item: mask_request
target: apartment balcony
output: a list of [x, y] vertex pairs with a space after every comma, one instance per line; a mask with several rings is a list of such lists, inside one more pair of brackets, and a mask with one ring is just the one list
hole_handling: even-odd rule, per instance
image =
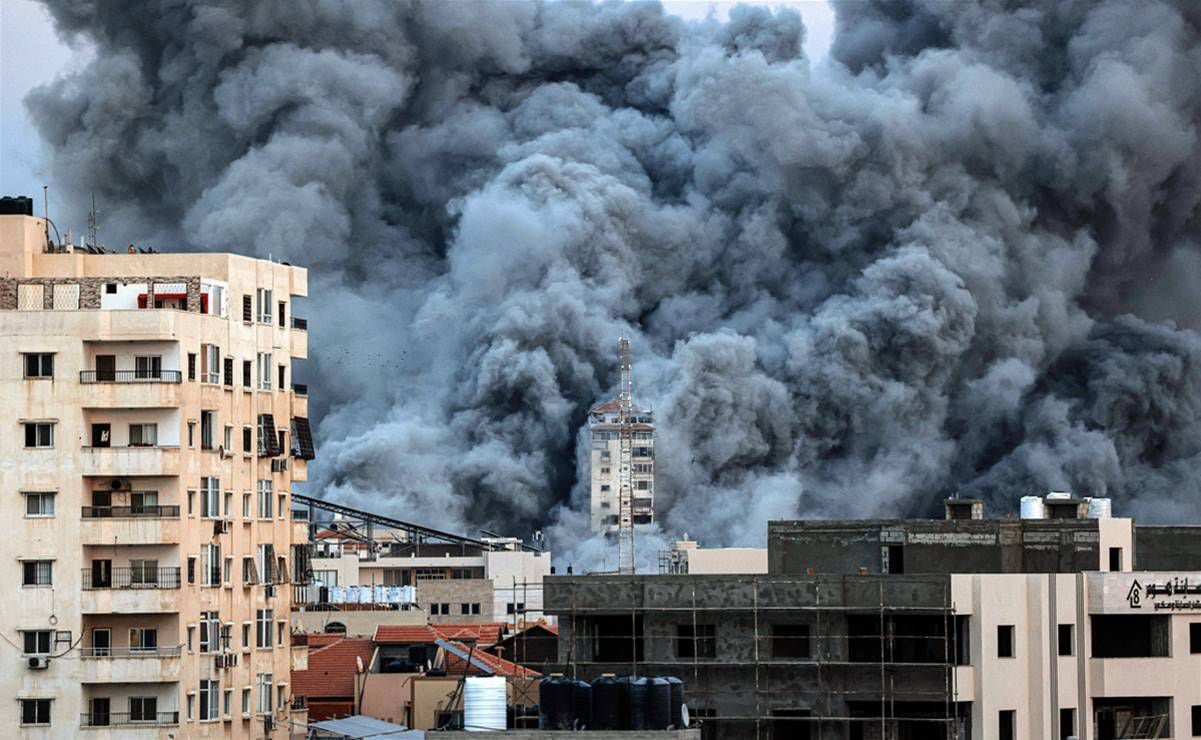
[[181, 664], [181, 646], [166, 646], [150, 649], [119, 647], [98, 648], [94, 647], [82, 648], [82, 658], [80, 662], [81, 678], [82, 683], [123, 683], [176, 682], [180, 680]]
[[115, 542], [127, 545], [138, 544], [177, 544], [181, 542], [181, 531], [180, 510], [178, 506], [149, 506], [131, 507], [127, 506], [84, 507], [81, 512], [81, 545], [111, 545]]
[[[179, 726], [179, 711], [171, 712], [161, 712], [151, 715], [139, 715], [127, 713], [86, 713], [80, 715], [80, 727], [85, 730], [98, 729], [121, 728], [120, 737], [137, 737], [132, 733], [139, 729], [155, 730], [153, 728]], [[158, 737], [157, 732], [146, 736]]]
[[79, 373], [82, 390], [82, 405], [86, 408], [138, 408], [179, 407], [182, 373], [177, 370], [143, 371], [131, 370], [86, 370]]
[[[307, 321], [293, 317], [292, 331], [288, 331], [289, 341], [290, 355], [295, 358], [308, 358], [308, 344]], [[297, 326], [298, 322], [304, 327]]]
[[290, 417], [308, 417], [308, 386], [305, 384], [292, 383], [291, 410]]
[[99, 447], [83, 446], [81, 456], [82, 475], [89, 477], [117, 478], [141, 476], [174, 477], [179, 475], [181, 452], [178, 447], [157, 446], [113, 447]]
[[176, 567], [159, 568], [155, 569], [120, 567], [111, 569], [111, 573], [97, 574], [90, 567], [82, 570], [81, 589], [81, 612], [87, 614], [171, 613], [179, 611], [180, 568]]

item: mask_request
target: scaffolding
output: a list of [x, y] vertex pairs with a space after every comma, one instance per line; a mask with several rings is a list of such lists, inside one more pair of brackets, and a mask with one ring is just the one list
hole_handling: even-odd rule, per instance
[[[964, 740], [967, 720], [957, 702], [956, 665], [963, 660], [960, 630], [946, 579], [937, 605], [906, 605], [889, 596], [884, 577], [879, 580], [874, 605], [847, 605], [848, 583], [862, 591], [864, 576], [794, 576], [730, 576], [751, 589], [749, 604], [709, 603], [698, 597], [698, 581], [691, 581], [686, 603], [642, 605], [644, 599], [634, 598], [629, 606], [598, 603], [597, 594], [616, 587], [635, 594], [660, 587], [661, 579], [607, 577], [599, 584], [579, 582], [554, 585], [570, 592], [557, 594], [546, 610], [557, 616], [565, 643], [558, 648], [563, 664], [547, 667], [588, 681], [603, 673], [677, 676], [685, 681], [690, 711], [710, 728], [707, 737], [812, 738], [823, 740], [852, 737], [887, 740], [939, 738]], [[813, 587], [813, 603], [779, 603], [763, 596], [779, 586]], [[839, 585], [841, 597], [824, 603], [818, 583]]]

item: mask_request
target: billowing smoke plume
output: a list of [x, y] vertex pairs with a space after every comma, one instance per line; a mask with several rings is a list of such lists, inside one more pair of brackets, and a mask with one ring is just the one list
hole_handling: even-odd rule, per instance
[[1156, 520], [1201, 514], [1201, 74], [1201, 6], [1191, 2], [1109, 0], [845, 2], [830, 61], [802, 57], [803, 25], [796, 13], [738, 7], [727, 22], [686, 23], [647, 3], [404, 2], [306, 3], [180, 0], [169, 5], [49, 0], [60, 29], [96, 45], [96, 61], [80, 73], [34, 93], [28, 103], [54, 153], [55, 187], [78, 206], [94, 191], [111, 241], [244, 251], [311, 267], [312, 376], [321, 456], [310, 491], [448, 528], [488, 525], [519, 533], [550, 525], [555, 548], [600, 557], [598, 541], [583, 542], [585, 409], [615, 392], [617, 336], [633, 337], [637, 395], [659, 418], [657, 501], [663, 530], [715, 545], [761, 542], [769, 517], [926, 514], [953, 492], [985, 497], [993, 511], [1013, 510], [1017, 496], [1054, 488], [1114, 497], [1117, 511]]

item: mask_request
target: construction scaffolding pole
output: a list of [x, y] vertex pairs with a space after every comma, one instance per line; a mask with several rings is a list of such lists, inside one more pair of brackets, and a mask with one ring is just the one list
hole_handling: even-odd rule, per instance
[[618, 538], [619, 542], [618, 573], [623, 574], [634, 574], [636, 569], [634, 549], [635, 545], [633, 507], [632, 463], [633, 450], [632, 371], [628, 340], [622, 336], [620, 344], [619, 444], [619, 511], [618, 515], [619, 527]]

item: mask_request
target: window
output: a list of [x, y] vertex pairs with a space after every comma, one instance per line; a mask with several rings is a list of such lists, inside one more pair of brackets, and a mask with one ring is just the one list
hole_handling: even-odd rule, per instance
[[187, 572], [187, 581], [190, 585], [195, 583], [196, 567], [196, 558], [191, 556], [187, 558], [187, 564], [186, 568]]
[[117, 284], [113, 283], [105, 283], [105, 294], [115, 295], [117, 292]]
[[248, 686], [242, 689], [242, 697], [241, 702], [243, 715], [249, 716], [251, 711], [251, 690]]
[[161, 356], [135, 356], [135, 378], [140, 379], [159, 379], [162, 377], [161, 366]]
[[602, 467], [599, 472], [603, 475], [609, 475], [611, 470], [610, 467]]
[[601, 492], [608, 492], [612, 489], [611, 488], [609, 484], [602, 484], [600, 488]]
[[249, 623], [244, 623], [242, 626], [242, 647], [247, 650], [251, 645], [251, 629], [252, 625]]
[[215, 437], [216, 415], [214, 411], [207, 411], [203, 410], [200, 412], [201, 430], [201, 449], [206, 450], [212, 450], [215, 446]]
[[782, 624], [771, 625], [771, 638], [772, 656], [776, 658], [810, 658], [810, 630], [808, 625]]
[[286, 493], [282, 493], [278, 495], [278, 501], [277, 512], [279, 519], [284, 519], [287, 510], [286, 497]]
[[157, 559], [132, 559], [130, 562], [130, 582], [132, 586], [148, 586], [158, 584], [158, 576], [159, 572]]
[[252, 503], [251, 505], [252, 495], [248, 492], [243, 492], [243, 509], [242, 514], [243, 518], [248, 519], [252, 517]]
[[460, 614], [465, 615], [476, 615], [480, 614], [480, 603], [460, 603]]
[[202, 518], [216, 518], [220, 517], [220, 483], [218, 478], [212, 477], [202, 477], [200, 482], [201, 506], [200, 514]]
[[157, 720], [157, 697], [130, 697], [128, 701], [129, 713], [129, 720], [136, 722], [153, 722]]
[[272, 518], [273, 500], [272, 480], [259, 480], [257, 483], [258, 501], [257, 499], [258, 511], [258, 518], [263, 519], [268, 519]]
[[706, 624], [696, 625], [677, 625], [677, 657], [684, 658], [716, 658], [716, 625]]
[[1194, 622], [1189, 624], [1189, 641], [1191, 654], [1201, 654], [1201, 622]]
[[242, 296], [243, 320], [246, 323], [252, 323], [253, 319], [253, 299], [251, 295], [246, 294]]
[[249, 389], [252, 385], [252, 362], [248, 360], [244, 360], [242, 364], [242, 386]]
[[26, 517], [53, 517], [55, 514], [55, 494], [51, 492], [26, 492]]
[[223, 382], [226, 387], [232, 387], [234, 384], [234, 360], [230, 356], [223, 359]]
[[1109, 561], [1109, 571], [1114, 572], [1118, 572], [1122, 571], [1122, 548], [1118, 547], [1112, 547], [1108, 549]]
[[524, 602], [509, 602], [506, 606], [506, 613], [511, 615], [514, 614], [521, 614], [525, 612], [525, 606]]
[[258, 609], [256, 612], [256, 647], [261, 648], [268, 648], [272, 647], [272, 633], [273, 609]]
[[223, 695], [222, 711], [223, 716], [227, 718], [231, 716], [232, 708], [232, 689], [225, 689]]
[[21, 717], [21, 725], [49, 725], [51, 721], [50, 717], [51, 699], [20, 699]]
[[219, 685], [219, 681], [204, 679], [200, 679], [199, 702], [199, 720], [201, 721], [218, 719], [219, 699], [220, 690]]
[[136, 652], [152, 652], [156, 651], [158, 645], [156, 628], [131, 628], [129, 632], [129, 646], [131, 651]]
[[253, 444], [253, 432], [252, 427], [244, 425], [242, 435], [242, 448], [244, 453], [249, 454], [254, 453]]
[[52, 422], [24, 422], [25, 448], [54, 448], [54, 434], [55, 424]]
[[263, 714], [268, 714], [272, 712], [272, 674], [258, 674], [258, 680], [259, 702], [258, 711]]
[[50, 654], [51, 650], [53, 634], [51, 630], [32, 630], [22, 632], [23, 640], [23, 653], [26, 655], [46, 655]]
[[226, 491], [224, 497], [224, 505], [223, 510], [225, 518], [232, 518], [232, 511], [233, 491]]
[[201, 586], [219, 586], [221, 582], [221, 571], [222, 561], [220, 544], [205, 543], [201, 549]]
[[1075, 708], [1061, 708], [1059, 717], [1060, 725], [1060, 736], [1061, 740], [1066, 740], [1067, 738], [1076, 736], [1075, 725]]
[[195, 431], [196, 425], [195, 421], [188, 421], [187, 426], [187, 443], [189, 448], [195, 448]]
[[1060, 624], [1058, 627], [1058, 655], [1063, 656], [1070, 656], [1074, 655], [1074, 625], [1070, 624]]
[[257, 321], [261, 323], [272, 323], [273, 293], [271, 289], [258, 288], [256, 292], [257, 300]]
[[286, 366], [281, 364], [277, 366], [278, 376], [278, 387], [281, 391], [286, 388]]
[[191, 722], [194, 718], [195, 692], [188, 692], [186, 699], [186, 719]]
[[195, 632], [195, 626], [190, 624], [187, 628], [187, 649], [189, 653], [193, 652], [194, 648]]
[[1201, 737], [1201, 705], [1191, 705], [1191, 735], [1194, 737]]
[[258, 366], [259, 390], [271, 390], [272, 374], [272, 357], [271, 353], [258, 353]]
[[275, 580], [273, 577], [274, 555], [274, 550], [273, 545], [269, 543], [257, 545], [257, 572], [261, 577], [263, 583], [271, 583]]
[[286, 328], [286, 302], [282, 301], [278, 301], [278, 312], [279, 328]]
[[41, 378], [52, 378], [54, 374], [54, 354], [50, 353], [24, 353], [24, 377], [28, 379]]
[[1014, 652], [1014, 626], [1010, 625], [999, 625], [997, 628], [997, 654], [999, 658], [1010, 658], [1015, 657]]
[[206, 344], [202, 346], [202, 381], [209, 384], [221, 384], [221, 363], [220, 348], [216, 345]]
[[1014, 740], [1015, 736], [1015, 720], [1016, 710], [1001, 710], [998, 714], [998, 740]]
[[134, 447], [152, 447], [157, 445], [157, 423], [136, 423], [129, 425], [129, 446]]
[[196, 491], [194, 490], [187, 490], [187, 514], [190, 516], [194, 516]]
[[[220, 652], [220, 639], [221, 625], [218, 612], [201, 612], [200, 616], [201, 620], [199, 624], [199, 650], [201, 653]], [[202, 720], [204, 714], [202, 709]]]
[[53, 563], [49, 560], [27, 560], [22, 563], [23, 569], [23, 586], [52, 586], [52, 577]]
[[188, 373], [188, 380], [192, 381], [196, 380], [197, 368], [197, 357], [196, 353], [188, 353], [187, 357]]
[[650, 481], [644, 480], [640, 480], [635, 482], [635, 486], [636, 490], [650, 490]]
[[233, 427], [230, 425], [224, 425], [223, 442], [222, 448], [225, 453], [232, 453], [232, 443]]

